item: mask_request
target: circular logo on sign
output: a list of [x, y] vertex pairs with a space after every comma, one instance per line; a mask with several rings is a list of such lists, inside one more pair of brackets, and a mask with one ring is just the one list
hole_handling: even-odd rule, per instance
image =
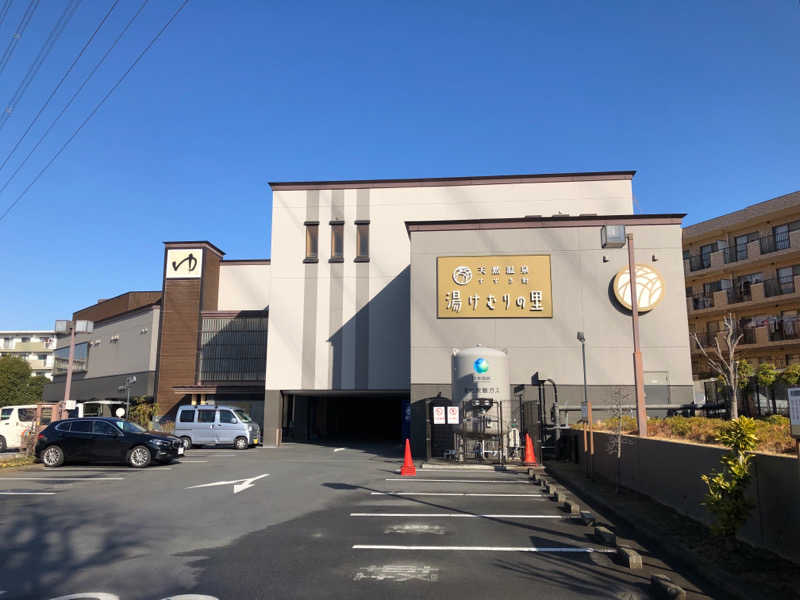
[[489, 367], [487, 359], [481, 358], [477, 358], [474, 363], [474, 369], [476, 372], [481, 374], [487, 372]]
[[[648, 265], [636, 264], [637, 310], [643, 313], [654, 308], [663, 299], [665, 286], [661, 275], [654, 269]], [[613, 283], [614, 292], [617, 299], [626, 309], [632, 309], [631, 298], [631, 290], [629, 269], [626, 267], [617, 273]]]
[[452, 277], [454, 282], [459, 285], [465, 285], [472, 280], [472, 272], [470, 268], [466, 266], [459, 266], [454, 269]]

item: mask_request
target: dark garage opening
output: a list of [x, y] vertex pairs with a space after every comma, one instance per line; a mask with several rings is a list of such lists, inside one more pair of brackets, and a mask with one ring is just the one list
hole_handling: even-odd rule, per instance
[[292, 411], [294, 416], [291, 434], [295, 441], [306, 441], [328, 443], [400, 443], [402, 438], [403, 402], [407, 395], [392, 395], [356, 394], [352, 395], [337, 394], [316, 396], [294, 396], [292, 404]]

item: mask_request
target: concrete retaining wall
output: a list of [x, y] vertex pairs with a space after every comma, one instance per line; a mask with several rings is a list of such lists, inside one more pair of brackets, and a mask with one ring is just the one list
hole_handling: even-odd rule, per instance
[[[711, 516], [701, 504], [707, 489], [699, 475], [720, 469], [720, 457], [725, 453], [725, 449], [701, 445], [662, 440], [623, 436], [621, 482], [624, 487], [634, 490], [708, 525], [712, 522]], [[800, 468], [795, 457], [757, 454], [753, 462], [753, 480], [747, 493], [755, 505], [750, 518], [740, 531], [738, 537], [752, 545], [765, 548], [800, 564]], [[612, 446], [615, 436], [603, 433], [595, 433], [594, 473], [612, 482], [616, 477], [616, 454]], [[582, 435], [578, 435], [579, 461], [585, 461]]]

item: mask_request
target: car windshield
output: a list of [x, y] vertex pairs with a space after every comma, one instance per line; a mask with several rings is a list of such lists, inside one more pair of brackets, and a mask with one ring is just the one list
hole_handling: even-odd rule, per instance
[[0, 420], [5, 420], [10, 419], [11, 414], [13, 410], [14, 409], [8, 408], [3, 408], [0, 412]]
[[239, 417], [242, 422], [248, 423], [253, 422], [251, 418], [247, 413], [242, 410], [236, 410], [234, 411], [238, 417]]
[[143, 433], [147, 431], [136, 423], [123, 420], [115, 420], [114, 423], [118, 428], [124, 432], [135, 433]]

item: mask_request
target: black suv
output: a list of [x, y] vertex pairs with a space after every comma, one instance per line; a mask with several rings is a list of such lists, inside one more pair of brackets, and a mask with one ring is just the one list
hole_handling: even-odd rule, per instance
[[118, 418], [78, 418], [53, 422], [39, 434], [35, 448], [35, 456], [47, 467], [58, 467], [68, 460], [98, 462], [125, 462], [132, 467], [141, 468], [148, 466], [154, 460], [163, 463], [171, 462], [184, 452], [180, 439], [168, 434], [147, 431], [137, 424]]

